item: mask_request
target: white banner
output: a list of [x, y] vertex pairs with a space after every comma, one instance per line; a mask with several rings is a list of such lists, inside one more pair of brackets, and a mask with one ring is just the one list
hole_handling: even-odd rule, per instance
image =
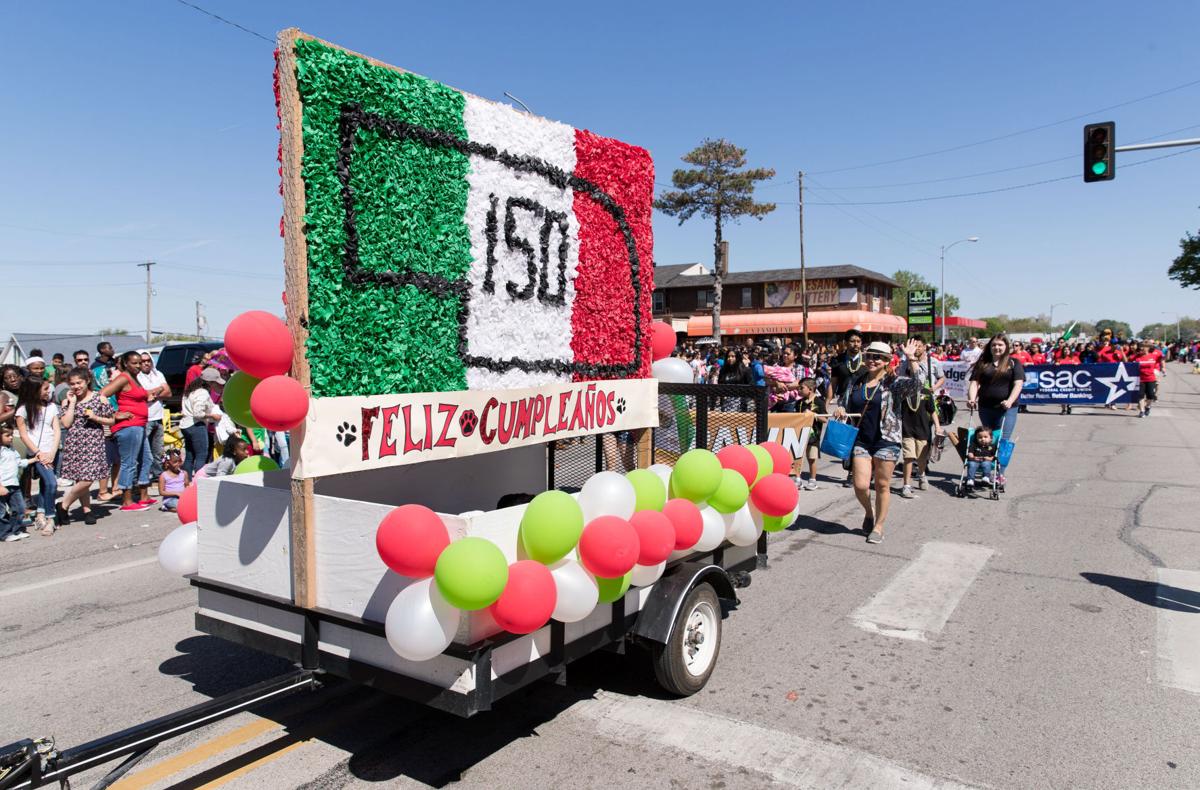
[[608, 381], [563, 383], [532, 388], [312, 399], [305, 425], [304, 437], [292, 475], [297, 478], [307, 478], [477, 454], [587, 435], [658, 426], [657, 379], [628, 379]]
[[960, 361], [941, 361], [946, 381], [944, 389], [954, 400], [966, 400], [967, 396], [968, 378], [971, 363]]

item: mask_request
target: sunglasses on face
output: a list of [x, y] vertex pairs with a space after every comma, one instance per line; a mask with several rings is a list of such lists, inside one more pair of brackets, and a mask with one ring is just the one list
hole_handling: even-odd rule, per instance
[[868, 354], [864, 356], [865, 362], [883, 362], [887, 361], [887, 357], [880, 355], [872, 354]]

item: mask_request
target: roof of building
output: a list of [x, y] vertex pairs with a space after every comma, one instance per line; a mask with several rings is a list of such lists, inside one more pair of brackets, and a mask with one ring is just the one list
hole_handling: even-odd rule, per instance
[[[144, 348], [145, 344], [143, 339], [136, 335], [94, 335], [31, 333], [11, 333], [3, 350], [3, 358], [19, 364], [31, 355], [32, 349], [40, 349], [48, 362], [56, 353], [61, 353], [68, 361], [76, 350], [82, 349], [87, 351], [90, 358], [95, 359], [97, 343], [108, 342], [113, 345], [115, 353]], [[18, 353], [12, 354], [14, 344]]]
[[661, 288], [674, 279], [682, 275], [689, 270], [697, 268], [706, 270], [700, 263], [684, 263], [682, 264], [660, 265], [655, 266], [654, 272], [654, 276], [656, 288]]
[[[807, 267], [806, 274], [808, 280], [855, 278], [859, 277], [885, 283], [894, 286], [899, 286], [898, 282], [881, 273], [854, 265], [825, 266]], [[736, 271], [728, 273], [723, 280], [723, 285], [739, 285], [789, 281], [798, 281], [800, 277], [800, 268], [781, 268], [755, 271]], [[660, 266], [655, 269], [656, 288], [701, 287], [711, 284], [714, 278], [712, 274], [683, 274], [678, 272], [680, 265], [673, 266]], [[672, 275], [668, 280], [662, 273], [671, 271]], [[687, 264], [682, 267], [687, 268], [696, 264]]]

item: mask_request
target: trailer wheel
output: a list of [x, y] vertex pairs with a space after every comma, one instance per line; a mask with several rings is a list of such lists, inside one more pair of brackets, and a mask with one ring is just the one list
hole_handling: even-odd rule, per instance
[[660, 686], [670, 693], [682, 696], [689, 696], [701, 690], [707, 683], [716, 663], [720, 647], [722, 620], [721, 604], [713, 587], [706, 583], [701, 583], [691, 589], [686, 596], [674, 623], [670, 637], [665, 645], [656, 645], [653, 649], [653, 662], [656, 679]]

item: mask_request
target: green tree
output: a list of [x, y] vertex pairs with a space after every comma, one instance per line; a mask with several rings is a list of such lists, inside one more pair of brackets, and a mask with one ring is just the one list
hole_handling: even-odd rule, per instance
[[1132, 329], [1128, 323], [1109, 319], [1101, 319], [1095, 323], [1095, 329], [1098, 334], [1106, 329], [1111, 329], [1115, 337], [1133, 338], [1133, 334]]
[[746, 150], [723, 139], [705, 139], [701, 145], [682, 157], [683, 161], [696, 167], [689, 169], [676, 169], [671, 176], [674, 190], [662, 192], [654, 204], [655, 208], [670, 216], [678, 218], [680, 225], [695, 215], [713, 219], [715, 226], [714, 255], [714, 300], [712, 316], [713, 338], [720, 339], [720, 314], [726, 263], [721, 254], [723, 224], [749, 215], [760, 220], [777, 207], [774, 203], [755, 203], [753, 197], [756, 182], [774, 177], [775, 170], [767, 168], [746, 169]]
[[1144, 326], [1138, 335], [1143, 338], [1152, 338], [1161, 340], [1174, 341], [1178, 337], [1186, 341], [1200, 335], [1200, 321], [1187, 316], [1180, 316], [1178, 323], [1174, 322], [1154, 323]]
[[[893, 314], [897, 315], [906, 316], [908, 312], [908, 291], [913, 290], [925, 290], [932, 289], [936, 287], [918, 274], [908, 270], [897, 270], [891, 277], [901, 284], [894, 288], [892, 298]], [[959, 299], [951, 293], [945, 296], [946, 316], [955, 315], [960, 305]], [[938, 295], [935, 300], [935, 315], [942, 316], [943, 295]]]
[[1174, 260], [1168, 271], [1169, 278], [1178, 281], [1182, 287], [1200, 289], [1200, 235], [1194, 235], [1189, 232], [1185, 232], [1185, 237], [1180, 242], [1181, 253]]
[[117, 328], [101, 328], [95, 334], [100, 335], [125, 336], [130, 334], [129, 330]]

